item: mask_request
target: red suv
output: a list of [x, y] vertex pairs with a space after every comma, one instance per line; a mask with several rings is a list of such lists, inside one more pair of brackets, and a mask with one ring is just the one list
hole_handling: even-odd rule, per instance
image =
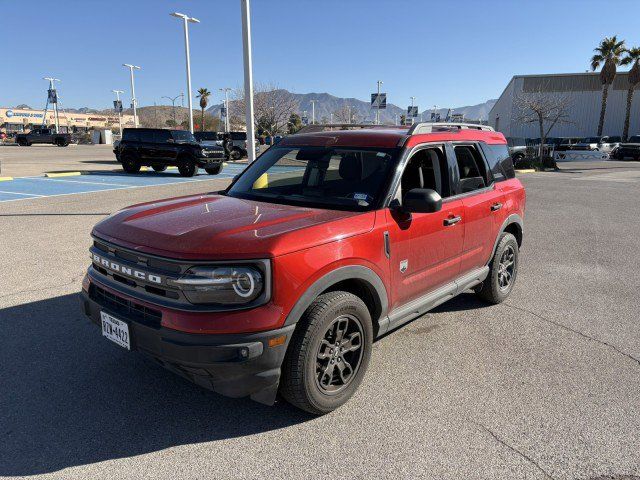
[[489, 304], [504, 301], [514, 286], [523, 234], [525, 191], [515, 174], [504, 136], [485, 126], [425, 123], [403, 128], [377, 127], [343, 130], [330, 126], [309, 126], [314, 131], [289, 136], [265, 152], [223, 191], [158, 201], [129, 207], [100, 222], [93, 230], [92, 263], [83, 282], [83, 311], [102, 328], [102, 334], [122, 347], [147, 354], [163, 366], [204, 387], [231, 397], [247, 397], [272, 405], [278, 392], [293, 405], [319, 415], [344, 404], [358, 387], [368, 367], [373, 340], [471, 288]]

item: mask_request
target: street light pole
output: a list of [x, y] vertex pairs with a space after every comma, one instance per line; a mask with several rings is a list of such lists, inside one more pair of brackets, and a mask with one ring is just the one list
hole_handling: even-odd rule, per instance
[[123, 64], [123, 66], [129, 68], [130, 72], [131, 92], [132, 98], [132, 102], [134, 121], [134, 127], [138, 129], [137, 105], [137, 101], [135, 93], [134, 72], [133, 74], [134, 69], [139, 70], [142, 68], [131, 64]]
[[182, 93], [172, 98], [172, 97], [167, 96], [163, 96], [160, 98], [166, 98], [172, 102], [172, 114], [173, 120], [175, 125], [173, 126], [177, 125], [176, 116], [176, 112], [175, 102], [179, 97], [183, 97]]
[[117, 107], [116, 109], [118, 114], [119, 124], [119, 131], [121, 137], [122, 135], [122, 123], [121, 119], [120, 102], [120, 93], [124, 93], [124, 91], [120, 90], [112, 90], [112, 92], [116, 94], [117, 103]]
[[225, 132], [229, 132], [230, 128], [229, 121], [229, 105], [228, 92], [232, 89], [228, 87], [223, 87], [225, 88], [219, 88], [219, 92], [220, 91], [224, 92], [225, 97], [224, 101], [225, 113]]
[[191, 17], [181, 13], [175, 12], [170, 14], [172, 17], [181, 18], [183, 22], [185, 45], [186, 69], [188, 97], [189, 119], [189, 128], [191, 133], [194, 133], [193, 112], [192, 93], [191, 86], [190, 55], [188, 25], [190, 23], [201, 23], [197, 18]]
[[245, 115], [246, 119], [247, 135], [248, 163], [252, 163], [255, 159], [255, 141], [254, 118], [253, 95], [252, 64], [251, 39], [250, 6], [250, 0], [241, 0], [243, 44], [244, 76], [245, 106], [246, 111]]
[[315, 106], [316, 100], [311, 100], [310, 102], [312, 105], [312, 124], [315, 124]]
[[377, 82], [377, 92], [378, 96], [376, 108], [376, 112], [375, 123], [379, 125], [379, 119], [380, 101], [379, 99], [381, 86], [384, 82], [379, 80]]

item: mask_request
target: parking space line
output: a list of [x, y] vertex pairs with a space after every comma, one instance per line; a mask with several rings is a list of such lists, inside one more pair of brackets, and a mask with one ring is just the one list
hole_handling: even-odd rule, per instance
[[23, 193], [4, 191], [0, 191], [0, 193], [4, 194], [15, 195], [25, 196], [32, 197], [46, 197], [47, 195], [34, 194], [30, 193]]
[[36, 177], [28, 177], [29, 180], [39, 180], [49, 182], [75, 183], [86, 184], [119, 186], [128, 187], [132, 185], [113, 183], [99, 182], [95, 182], [78, 180], [64, 179]]

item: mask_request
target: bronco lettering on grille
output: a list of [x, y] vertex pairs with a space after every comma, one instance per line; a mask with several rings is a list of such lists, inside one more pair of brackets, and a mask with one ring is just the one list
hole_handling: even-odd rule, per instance
[[119, 264], [108, 259], [103, 258], [96, 254], [92, 254], [93, 260], [96, 263], [110, 270], [133, 278], [147, 281], [152, 283], [161, 284], [163, 283], [161, 276], [152, 274]]

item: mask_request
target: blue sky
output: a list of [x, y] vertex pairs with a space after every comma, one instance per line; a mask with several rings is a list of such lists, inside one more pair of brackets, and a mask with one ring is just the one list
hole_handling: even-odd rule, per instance
[[[604, 36], [617, 35], [632, 45], [640, 45], [640, 0], [580, 1], [523, 1], [331, 0], [252, 0], [254, 74], [255, 82], [269, 82], [298, 93], [321, 92], [367, 100], [378, 79], [383, 80], [389, 102], [405, 106], [413, 94], [421, 110], [436, 105], [452, 107], [474, 104], [498, 97], [513, 74], [586, 71], [593, 49]], [[128, 72], [121, 63], [133, 63], [143, 67], [136, 77], [136, 89], [140, 105], [167, 103], [163, 95], [174, 96], [185, 90], [184, 48], [181, 23], [168, 14], [176, 10], [199, 18], [202, 23], [191, 27], [192, 89], [205, 86], [214, 92], [213, 103], [220, 99], [219, 87], [242, 85], [242, 50], [239, 0], [112, 0], [108, 2], [65, 0], [54, 3], [56, 21], [44, 2], [0, 1], [2, 16], [3, 59], [0, 71], [0, 106], [14, 106], [23, 102], [35, 108], [44, 106], [46, 83], [40, 78], [50, 74], [63, 80], [58, 89], [66, 107], [109, 108], [112, 98], [111, 88], [125, 90], [125, 105], [130, 100]]]

